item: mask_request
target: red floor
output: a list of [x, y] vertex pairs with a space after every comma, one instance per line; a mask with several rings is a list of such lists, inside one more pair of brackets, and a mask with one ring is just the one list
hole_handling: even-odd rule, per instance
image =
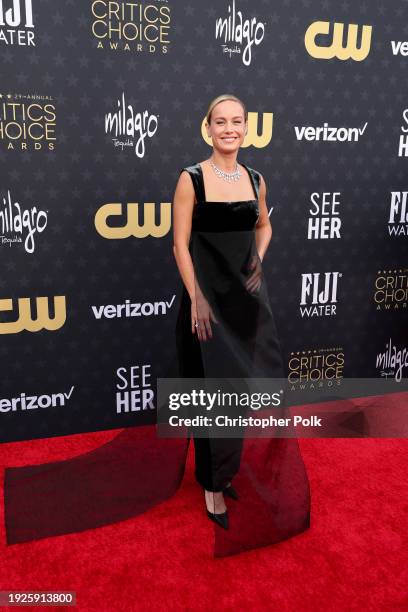
[[[304, 439], [299, 442], [311, 482], [312, 502], [311, 530], [279, 544], [221, 559], [212, 558], [213, 526], [205, 516], [202, 495], [193, 479], [191, 446], [184, 482], [176, 496], [141, 516], [112, 525], [83, 532], [9, 546], [5, 545], [3, 497], [1, 500], [0, 590], [72, 590], [77, 596], [77, 611], [182, 610], [234, 610], [251, 609], [289, 611], [319, 610], [330, 611], [360, 610], [387, 611], [408, 610], [408, 552], [407, 537], [408, 497], [407, 482], [408, 464], [407, 441], [395, 439]], [[0, 445], [0, 462], [2, 467], [49, 461], [79, 454], [102, 444], [118, 434], [112, 431]]]

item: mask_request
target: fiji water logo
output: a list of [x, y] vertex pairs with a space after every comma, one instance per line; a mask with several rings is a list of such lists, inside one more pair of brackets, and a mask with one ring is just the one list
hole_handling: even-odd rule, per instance
[[35, 46], [35, 39], [33, 15], [32, 0], [8, 0], [3, 5], [3, 0], [0, 0], [0, 44], [23, 46]]
[[306, 318], [328, 316], [333, 316], [337, 314], [337, 301], [338, 283], [342, 276], [342, 272], [326, 272], [321, 274], [319, 271], [312, 273], [303, 273], [301, 276], [301, 290], [300, 313], [302, 318]]

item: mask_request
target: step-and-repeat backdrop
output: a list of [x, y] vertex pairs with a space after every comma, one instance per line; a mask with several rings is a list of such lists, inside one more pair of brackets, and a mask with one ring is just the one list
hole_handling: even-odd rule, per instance
[[176, 357], [174, 332], [181, 282], [172, 252], [172, 197], [181, 168], [209, 157], [212, 150], [204, 132], [204, 116], [211, 98], [229, 92], [243, 99], [249, 111], [249, 132], [237, 159], [260, 171], [265, 178], [273, 237], [263, 264], [283, 349], [288, 377], [293, 388], [339, 385], [344, 377], [406, 378], [407, 357], [408, 227], [408, 4], [403, 0], [351, 3], [286, 0], [189, 1], [153, 0], [142, 3], [99, 0], [1, 0], [0, 5], [0, 189], [0, 441], [11, 441], [146, 424], [155, 422], [156, 379], [166, 373]]

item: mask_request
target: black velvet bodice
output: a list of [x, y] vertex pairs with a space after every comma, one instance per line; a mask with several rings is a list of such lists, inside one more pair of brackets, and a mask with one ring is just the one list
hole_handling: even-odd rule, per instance
[[197, 231], [213, 232], [222, 231], [246, 231], [254, 229], [259, 217], [259, 206], [258, 202], [260, 181], [260, 176], [258, 172], [242, 164], [249, 174], [256, 198], [251, 200], [233, 201], [207, 201], [206, 198], [202, 171], [200, 163], [196, 163], [183, 169], [188, 171], [192, 179], [195, 191], [197, 201], [194, 207], [192, 221], [192, 232]]

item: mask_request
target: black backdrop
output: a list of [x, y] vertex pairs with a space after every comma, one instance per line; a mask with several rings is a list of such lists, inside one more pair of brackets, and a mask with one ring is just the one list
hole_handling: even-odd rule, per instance
[[[294, 386], [316, 380], [327, 386], [347, 377], [399, 376], [387, 355], [401, 355], [407, 344], [407, 272], [408, 42], [408, 4], [402, 0], [344, 3], [290, 0], [219, 2], [187, 2], [118, 3], [64, 0], [4, 1], [1, 17], [0, 142], [1, 184], [0, 225], [0, 414], [1, 442], [154, 423], [155, 382], [175, 359], [174, 329], [181, 283], [172, 253], [171, 204], [180, 168], [209, 157], [212, 149], [203, 136], [202, 123], [210, 99], [224, 92], [243, 98], [249, 111], [249, 135], [237, 158], [260, 171], [266, 180], [273, 232], [264, 267], [289, 376]], [[316, 236], [307, 236], [310, 219], [329, 231]], [[118, 31], [133, 39], [126, 46]]]

